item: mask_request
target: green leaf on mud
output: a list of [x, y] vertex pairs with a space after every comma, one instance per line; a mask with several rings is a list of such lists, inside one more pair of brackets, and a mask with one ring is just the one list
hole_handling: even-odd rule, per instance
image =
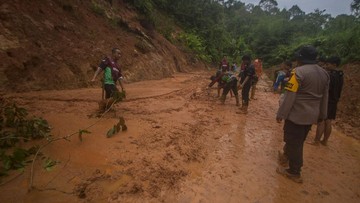
[[49, 158], [47, 158], [44, 163], [43, 168], [47, 171], [51, 171], [59, 162], [55, 160], [53, 160]]
[[79, 139], [82, 143], [83, 137], [82, 139], [82, 134], [90, 134], [91, 132], [87, 130], [82, 130], [80, 129], [78, 133]]
[[115, 133], [116, 131], [115, 127], [112, 127], [112, 128], [108, 130], [106, 137], [107, 135], [107, 139], [108, 138], [112, 137]]
[[[37, 153], [40, 147], [36, 145], [28, 149], [22, 148], [15, 148], [18, 146], [16, 144], [21, 141], [26, 142], [37, 139], [46, 138], [47, 140], [51, 140], [51, 133], [50, 135], [51, 128], [46, 120], [41, 118], [35, 117], [28, 117], [28, 113], [26, 109], [18, 106], [14, 103], [8, 102], [0, 99], [0, 176], [3, 176], [7, 174], [9, 170], [18, 170], [23, 171], [26, 165], [33, 161], [28, 157]], [[39, 157], [43, 158], [42, 157], [42, 153], [38, 153]]]
[[106, 136], [109, 138], [118, 133], [121, 131], [125, 131], [127, 130], [127, 126], [125, 125], [125, 121], [123, 117], [120, 117], [119, 120], [119, 122], [110, 129], [108, 131]]
[[87, 130], [79, 130], [79, 133], [82, 134], [90, 134], [91, 132]]
[[21, 162], [25, 160], [27, 156], [28, 157], [29, 156], [29, 152], [26, 150], [21, 148], [17, 148], [13, 153], [13, 159], [17, 160], [15, 161]]
[[11, 169], [12, 163], [11, 158], [9, 156], [4, 156], [3, 159], [2, 157], [3, 167], [6, 171]]
[[23, 168], [19, 168], [17, 171], [20, 173], [23, 173], [25, 170], [24, 166]]

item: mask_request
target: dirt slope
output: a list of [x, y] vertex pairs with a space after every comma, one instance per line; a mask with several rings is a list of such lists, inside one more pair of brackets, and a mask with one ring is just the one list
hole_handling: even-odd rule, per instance
[[[229, 96], [225, 105], [220, 105], [214, 88], [208, 95], [205, 89], [210, 73], [200, 72], [189, 74], [177, 74], [172, 78], [156, 81], [146, 81], [128, 84], [128, 100], [116, 105], [116, 114], [111, 114], [90, 129], [91, 133], [81, 143], [77, 137], [72, 137], [71, 142], [61, 141], [54, 143], [45, 149], [44, 153], [54, 159], [61, 161], [52, 172], [47, 172], [42, 169], [40, 160], [36, 164], [34, 186], [40, 190], [27, 191], [29, 180], [29, 168], [25, 168], [25, 173], [11, 182], [0, 188], [0, 202], [359, 202], [360, 198], [360, 171], [360, 142], [335, 130], [330, 138], [328, 147], [305, 145], [303, 174], [304, 182], [301, 186], [275, 173], [277, 150], [282, 147], [282, 124], [275, 123], [275, 115], [278, 105], [278, 96], [268, 91], [269, 87], [264, 81], [260, 81], [257, 100], [251, 101], [248, 116], [236, 114], [235, 100]], [[87, 117], [97, 109], [96, 98], [100, 97], [101, 90], [97, 88], [75, 90], [47, 91], [5, 95], [28, 108], [32, 114], [45, 117], [53, 127], [53, 136], [63, 136], [100, 120]], [[129, 130], [110, 138], [105, 138], [105, 133], [117, 120], [120, 115], [125, 117]], [[314, 136], [314, 127], [307, 140], [312, 140]]]
[[[171, 76], [174, 72], [182, 72], [189, 70], [189, 64], [186, 55], [151, 28], [146, 29], [140, 25], [139, 21], [141, 17], [137, 15], [135, 11], [122, 1], [114, 1], [112, 7], [107, 1], [101, 0], [84, 1], [80, 0], [68, 1], [53, 0], [45, 1], [38, 0], [30, 1], [23, 1], [19, 0], [9, 1], [2, 0], [0, 6], [0, 56], [1, 60], [0, 69], [0, 91], [22, 91], [52, 89], [66, 89], [90, 86], [89, 81], [101, 59], [109, 54], [113, 47], [118, 47], [124, 52], [120, 63], [128, 81], [137, 81], [145, 79], [158, 79]], [[195, 67], [202, 67], [200, 63]]]
[[360, 77], [360, 63], [355, 63], [353, 64], [348, 64], [343, 66], [344, 76], [344, 84], [342, 94], [339, 102], [338, 109], [338, 116], [336, 120], [336, 125], [340, 127], [345, 133], [354, 137], [360, 140], [360, 82], [358, 78]]

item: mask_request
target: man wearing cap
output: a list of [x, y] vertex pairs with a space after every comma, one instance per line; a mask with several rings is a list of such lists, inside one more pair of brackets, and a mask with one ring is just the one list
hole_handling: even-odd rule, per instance
[[277, 168], [277, 172], [298, 183], [302, 183], [301, 172], [301, 168], [303, 164], [303, 145], [312, 124], [316, 124], [320, 120], [324, 120], [327, 115], [327, 106], [329, 83], [329, 76], [325, 70], [316, 64], [317, 50], [312, 46], [304, 46], [297, 52], [296, 57], [299, 67], [294, 68], [291, 74], [290, 78], [285, 87], [284, 99], [278, 110], [276, 118], [277, 122], [285, 121], [283, 129], [284, 131], [284, 140], [285, 144], [283, 154], [279, 154], [279, 160], [287, 160], [290, 167], [286, 169], [280, 166]]

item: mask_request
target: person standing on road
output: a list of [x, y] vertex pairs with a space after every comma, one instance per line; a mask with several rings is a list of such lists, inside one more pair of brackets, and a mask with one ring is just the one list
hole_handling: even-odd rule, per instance
[[[273, 87], [274, 93], [281, 93], [282, 90], [284, 86], [284, 79], [286, 76], [286, 71], [282, 65], [282, 69], [278, 71], [277, 70], [277, 74]], [[280, 91], [279, 89], [280, 86]]]
[[[122, 92], [125, 92], [124, 86], [122, 82], [122, 72], [120, 67], [117, 63], [121, 56], [121, 52], [119, 48], [112, 48], [112, 53], [110, 57], [106, 57], [102, 60], [91, 81], [94, 82], [97, 76], [100, 72], [104, 71], [104, 82], [103, 87], [105, 90], [105, 103], [111, 105], [113, 102], [110, 101], [119, 91], [116, 86], [117, 81], [120, 81], [119, 82]], [[104, 108], [108, 108], [106, 106], [106, 104]], [[106, 110], [104, 109], [99, 109], [102, 110]]]
[[231, 69], [230, 71], [235, 72], [233, 73], [238, 72], [238, 68], [236, 62], [233, 62], [233, 66], [232, 64]]
[[[282, 63], [282, 68], [284, 73], [283, 78], [284, 79], [278, 78], [277, 79], [276, 83], [279, 82], [281, 82], [275, 87], [274, 88], [274, 92], [277, 91], [278, 91], [278, 86], [280, 85], [281, 89], [280, 87], [279, 107], [282, 102], [284, 97], [284, 94], [285, 90], [284, 90], [286, 82], [288, 82], [290, 78], [292, 69], [292, 62], [290, 61], [286, 61]], [[281, 75], [279, 70], [279, 76]]]
[[327, 115], [327, 105], [329, 85], [329, 76], [325, 70], [316, 64], [317, 50], [312, 46], [308, 45], [301, 48], [296, 54], [296, 58], [300, 66], [293, 69], [290, 78], [285, 87], [284, 100], [279, 107], [276, 118], [277, 122], [285, 121], [283, 129], [284, 131], [284, 139], [285, 145], [283, 154], [279, 154], [279, 160], [284, 157], [288, 159], [289, 168], [286, 169], [280, 166], [276, 170], [278, 173], [298, 183], [302, 183], [301, 172], [301, 168], [303, 165], [303, 145], [312, 124], [318, 123], [318, 120], [324, 120]]
[[[326, 120], [319, 121], [317, 125], [316, 135], [314, 140], [311, 144], [315, 145], [319, 145], [320, 143], [325, 146], [326, 146], [332, 130], [331, 121], [335, 119], [336, 118], [337, 104], [340, 98], [343, 84], [343, 71], [339, 70], [335, 70], [339, 67], [341, 60], [339, 57], [334, 56], [327, 59], [326, 68], [330, 77], [329, 91], [328, 106], [327, 116]], [[323, 140], [321, 140], [322, 135], [324, 135]]]
[[227, 57], [225, 56], [223, 56], [223, 58], [220, 63], [219, 66], [219, 70], [223, 72], [230, 71], [230, 66], [228, 60], [227, 62]]
[[248, 110], [249, 100], [249, 94], [253, 79], [253, 78], [255, 74], [255, 69], [253, 64], [251, 64], [251, 57], [248, 55], [244, 55], [242, 58], [243, 66], [243, 70], [240, 74], [241, 79], [239, 88], [242, 89], [242, 103], [241, 112], [238, 113], [242, 113], [247, 114]]
[[254, 62], [255, 73], [257, 73], [254, 76], [252, 81], [251, 94], [250, 98], [253, 100], [256, 100], [255, 95], [256, 90], [256, 86], [258, 82], [261, 78], [263, 71], [262, 65], [262, 61], [260, 59], [256, 59]]

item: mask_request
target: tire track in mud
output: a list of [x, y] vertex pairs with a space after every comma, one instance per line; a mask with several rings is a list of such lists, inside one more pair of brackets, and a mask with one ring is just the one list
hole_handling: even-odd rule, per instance
[[[264, 81], [260, 81], [258, 86], [257, 95], [258, 99], [250, 102], [249, 111], [248, 115], [236, 114], [237, 108], [231, 104], [231, 100], [223, 106], [217, 105], [217, 110], [222, 117], [218, 127], [214, 133], [217, 143], [213, 143], [214, 151], [209, 155], [209, 159], [206, 161], [204, 171], [201, 175], [192, 180], [187, 180], [182, 186], [182, 192], [179, 196], [180, 202], [185, 201], [206, 202], [210, 201], [217, 202], [240, 202], [238, 201], [255, 202], [267, 198], [267, 194], [262, 186], [271, 182], [267, 176], [273, 176], [273, 170], [266, 171], [267, 166], [276, 164], [274, 157], [278, 142], [271, 142], [272, 138], [279, 130], [279, 126], [274, 123], [274, 109], [270, 107], [276, 104], [275, 100], [275, 96], [270, 93], [266, 93], [268, 89]], [[272, 103], [268, 101], [269, 97], [274, 97]], [[265, 184], [260, 183], [265, 181]], [[252, 183], [257, 182], [257, 184]]]
[[[202, 163], [207, 156], [207, 150], [203, 145], [205, 141], [205, 135], [212, 131], [211, 127], [213, 122], [208, 114], [213, 108], [206, 103], [212, 104], [204, 99], [206, 83], [198, 83], [195, 78], [196, 83], [169, 94], [153, 98], [131, 102], [124, 104], [118, 108], [123, 110], [126, 118], [136, 120], [141, 123], [141, 129], [137, 135], [133, 135], [128, 147], [122, 149], [118, 147], [109, 150], [109, 157], [117, 157], [115, 158], [110, 158], [109, 162], [113, 167], [110, 180], [107, 180], [111, 188], [115, 183], [118, 187], [107, 194], [103, 194], [100, 196], [109, 196], [109, 201], [144, 201], [148, 199], [166, 200], [170, 196], [166, 194], [178, 191], [180, 182], [186, 177], [192, 175], [192, 168]], [[87, 199], [91, 201], [96, 201], [97, 196], [91, 195]], [[109, 191], [109, 186], [102, 185], [103, 191]], [[91, 192], [84, 190], [85, 195]]]
[[[178, 196], [179, 202], [302, 202], [306, 201], [325, 202], [357, 202], [360, 198], [360, 191], [358, 186], [360, 182], [360, 176], [354, 171], [359, 170], [360, 154], [356, 147], [360, 143], [350, 138], [345, 138], [334, 129], [333, 136], [333, 146], [316, 148], [305, 144], [304, 149], [304, 161], [303, 174], [305, 183], [299, 185], [275, 173], [277, 165], [277, 150], [282, 149], [283, 143], [282, 124], [276, 123], [275, 116], [278, 105], [278, 95], [271, 92], [264, 80], [260, 81], [257, 100], [250, 101], [249, 112], [246, 118], [242, 115], [235, 115], [233, 111], [234, 107], [228, 106], [217, 106], [216, 111], [222, 112], [224, 118], [215, 132], [218, 136], [217, 143], [208, 146], [214, 150], [204, 162], [204, 168], [196, 177], [188, 178], [181, 185], [181, 192]], [[313, 139], [316, 127], [315, 125], [309, 135], [308, 140]]]

